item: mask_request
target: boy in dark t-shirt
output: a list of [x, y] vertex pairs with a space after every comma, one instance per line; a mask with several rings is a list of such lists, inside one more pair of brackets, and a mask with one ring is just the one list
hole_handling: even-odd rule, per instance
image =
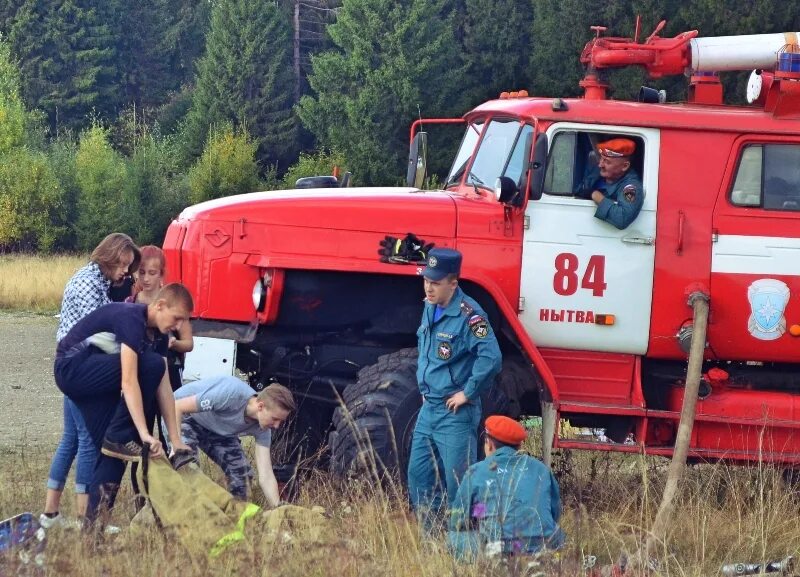
[[55, 382], [63, 393], [75, 403], [83, 416], [93, 442], [101, 453], [96, 464], [89, 490], [88, 521], [95, 521], [102, 500], [108, 509], [112, 507], [127, 461], [140, 461], [143, 443], [147, 445], [153, 458], [163, 454], [162, 444], [150, 434], [146, 413], [152, 414], [156, 403], [164, 416], [171, 441], [175, 450], [188, 450], [181, 440], [175, 415], [174, 397], [166, 373], [166, 366], [162, 351], [157, 350], [158, 335], [178, 328], [187, 321], [193, 308], [192, 297], [183, 285], [176, 283], [163, 287], [152, 304], [112, 303], [101, 307], [80, 320], [58, 344], [54, 368]]

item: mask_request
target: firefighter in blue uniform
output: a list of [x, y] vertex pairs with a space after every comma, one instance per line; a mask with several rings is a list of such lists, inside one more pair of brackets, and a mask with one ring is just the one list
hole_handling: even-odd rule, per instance
[[458, 250], [435, 248], [429, 251], [426, 266], [422, 272], [426, 297], [421, 325], [417, 331], [419, 353], [417, 379], [423, 402], [414, 431], [408, 469], [408, 484], [412, 508], [416, 511], [425, 531], [430, 532], [439, 521], [444, 522], [444, 489], [450, 502], [455, 496], [460, 477], [477, 456], [477, 431], [481, 416], [481, 393], [489, 387], [501, 368], [501, 355], [497, 341], [484, 312], [475, 301], [463, 293], [458, 284], [462, 257]]
[[641, 179], [631, 165], [630, 157], [635, 153], [636, 143], [631, 139], [617, 138], [597, 144], [599, 159], [598, 165], [591, 167], [575, 192], [576, 197], [594, 200], [597, 206], [595, 217], [605, 221], [621, 230], [626, 228], [636, 219], [643, 205], [644, 197]]
[[464, 476], [451, 508], [448, 537], [448, 544], [452, 553], [461, 561], [473, 561], [479, 555], [527, 555], [560, 548], [565, 540], [558, 523], [561, 512], [560, 491], [556, 480], [549, 468], [535, 458], [517, 451], [526, 437], [526, 431], [520, 423], [504, 416], [490, 416], [485, 423], [484, 447], [486, 458], [470, 467]]

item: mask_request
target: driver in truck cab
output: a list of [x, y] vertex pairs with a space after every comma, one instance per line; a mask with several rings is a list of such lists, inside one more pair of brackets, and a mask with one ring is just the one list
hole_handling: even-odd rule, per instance
[[575, 196], [593, 200], [597, 206], [595, 213], [595, 217], [605, 221], [621, 230], [626, 228], [636, 219], [643, 205], [644, 197], [641, 179], [632, 167], [631, 156], [635, 153], [636, 145], [634, 141], [626, 138], [616, 138], [597, 144], [597, 151], [599, 158], [597, 165], [591, 167], [575, 192]]
[[417, 379], [423, 401], [413, 435], [408, 474], [410, 500], [425, 533], [430, 534], [443, 527], [445, 502], [452, 503], [457, 491], [460, 478], [477, 457], [477, 432], [481, 416], [481, 393], [488, 389], [501, 368], [502, 360], [497, 340], [485, 314], [476, 301], [465, 295], [458, 285], [462, 256], [460, 252], [446, 248], [434, 248], [429, 251], [426, 266], [422, 271], [426, 296], [421, 325], [417, 331], [419, 352]]

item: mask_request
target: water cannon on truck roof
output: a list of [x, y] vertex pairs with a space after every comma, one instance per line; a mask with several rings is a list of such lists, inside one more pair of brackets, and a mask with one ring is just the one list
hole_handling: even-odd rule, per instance
[[[666, 22], [662, 20], [651, 35], [640, 43], [638, 18], [634, 38], [603, 37], [604, 27], [592, 27], [597, 36], [586, 44], [580, 58], [586, 69], [586, 75], [580, 83], [587, 99], [606, 99], [608, 86], [602, 79], [602, 70], [631, 66], [642, 66], [651, 78], [683, 74], [690, 78], [688, 103], [722, 104], [722, 88], [718, 77], [719, 72], [752, 70], [747, 97], [749, 103], [767, 104], [767, 96], [773, 92], [766, 109], [778, 116], [797, 115], [797, 82], [800, 78], [800, 37], [797, 32], [700, 38], [696, 30], [684, 32], [672, 38], [658, 37]], [[643, 90], [640, 94], [640, 98], [653, 94]]]
[[[800, 247], [800, 54], [796, 33], [700, 39], [695, 31], [660, 39], [661, 24], [645, 40], [608, 37], [598, 28], [580, 56], [586, 67], [583, 98], [536, 98], [520, 92], [482, 104], [455, 121], [465, 125], [463, 137], [442, 190], [422, 190], [427, 142], [418, 130], [436, 119], [413, 124], [407, 188], [318, 188], [239, 195], [187, 207], [170, 226], [164, 244], [172, 279], [186, 283], [196, 300], [194, 333], [233, 339], [238, 343], [237, 365], [256, 389], [276, 380], [291, 387], [301, 403], [289, 434], [286, 463], [297, 463], [299, 446], [308, 453], [327, 443], [331, 469], [341, 474], [360, 468], [368, 452], [386, 467], [403, 469], [420, 400], [416, 382], [416, 334], [422, 307], [420, 265], [379, 259], [377, 249], [386, 236], [402, 238], [409, 233], [435, 246], [457, 248], [465, 256], [460, 283], [487, 313], [501, 344], [505, 367], [483, 400], [484, 414], [543, 415], [546, 446], [671, 455], [687, 376], [687, 356], [695, 329], [688, 297], [703, 294], [711, 305], [701, 366], [704, 380], [688, 457], [743, 462], [765, 460], [795, 466], [800, 463]], [[639, 102], [608, 100], [604, 69], [640, 65], [653, 77], [689, 71], [688, 102], [672, 103], [645, 89]], [[637, 203], [635, 218], [621, 226], [600, 218], [598, 202], [576, 193], [587, 176], [617, 162], [638, 179], [634, 188], [623, 187], [612, 204]], [[748, 106], [724, 105], [718, 72], [753, 68]], [[560, 418], [580, 427], [605, 428], [607, 438], [567, 438], [557, 434]], [[615, 161], [608, 141], [625, 140], [629, 152]], [[603, 176], [606, 193], [620, 181]]]

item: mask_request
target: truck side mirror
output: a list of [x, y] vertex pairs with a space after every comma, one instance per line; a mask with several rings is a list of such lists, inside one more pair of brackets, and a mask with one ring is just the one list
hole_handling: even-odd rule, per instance
[[507, 176], [501, 176], [496, 179], [495, 188], [495, 194], [497, 199], [500, 203], [507, 204], [514, 206], [520, 206], [522, 203], [522, 196], [518, 193], [520, 192], [516, 182], [511, 178]]
[[414, 137], [411, 143], [409, 153], [407, 175], [407, 185], [410, 187], [422, 188], [426, 174], [427, 132], [418, 132]]
[[542, 133], [536, 135], [536, 141], [534, 146], [533, 157], [530, 164], [531, 185], [530, 196], [531, 200], [539, 200], [542, 196], [546, 171], [546, 166], [548, 146], [547, 134]]

